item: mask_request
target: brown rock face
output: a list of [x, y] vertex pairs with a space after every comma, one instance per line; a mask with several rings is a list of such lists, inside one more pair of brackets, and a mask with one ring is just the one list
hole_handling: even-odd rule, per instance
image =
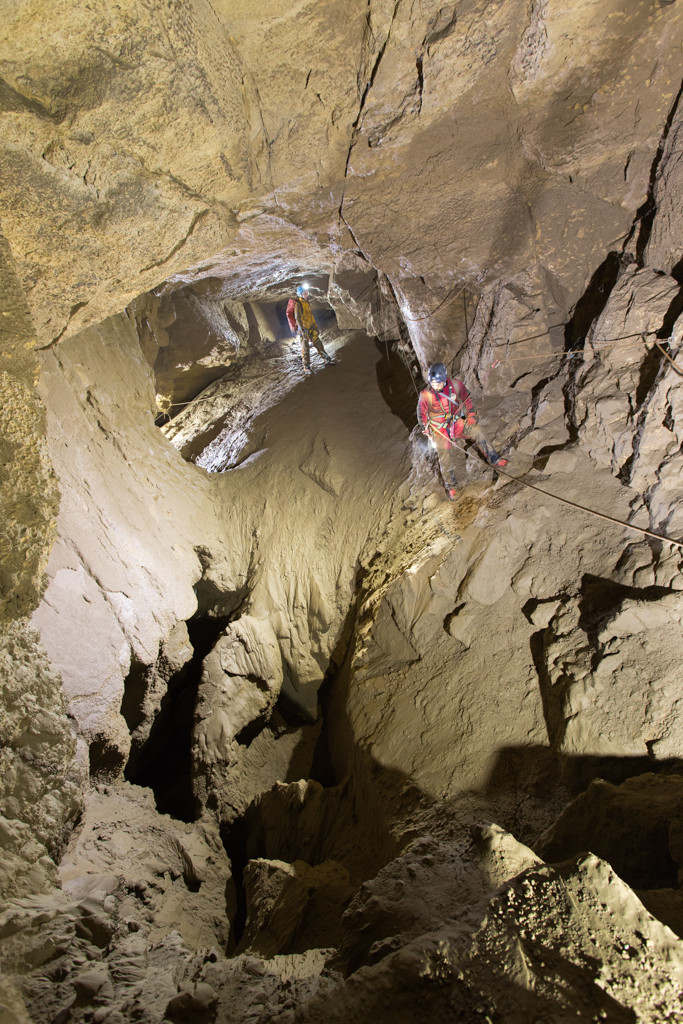
[[[672, 77], [681, 19], [675, 5], [581, 3], [568, 13], [558, 4], [541, 0], [522, 9], [511, 3], [410, 6], [379, 1], [312, 7], [303, 15], [261, 4], [193, 2], [146, 10], [130, 4], [78, 8], [58, 3], [45, 23], [35, 5], [19, 3], [6, 19], [0, 44], [4, 80], [3, 221], [43, 344], [121, 310], [133, 296], [175, 274], [183, 277], [226, 276], [237, 294], [255, 290], [300, 268], [334, 269], [343, 249], [355, 250], [388, 275], [408, 316], [423, 317], [456, 285], [512, 276], [537, 260], [566, 309], [576, 300], [606, 247], [628, 231], [634, 213], [646, 198], [652, 156], [680, 83]], [[413, 320], [409, 327], [418, 345], [433, 333], [442, 339], [452, 325], [448, 316], [433, 324]]]
[[24, 293], [6, 239], [0, 234], [0, 279], [2, 283], [2, 348], [0, 358], [0, 429], [3, 471], [0, 483], [0, 508], [2, 515], [0, 534], [0, 562], [1, 566], [0, 611], [3, 620], [30, 614], [42, 593], [46, 558], [54, 535], [54, 523], [59, 501], [58, 489], [45, 447], [45, 410], [34, 390], [38, 362], [32, 350], [35, 335]]

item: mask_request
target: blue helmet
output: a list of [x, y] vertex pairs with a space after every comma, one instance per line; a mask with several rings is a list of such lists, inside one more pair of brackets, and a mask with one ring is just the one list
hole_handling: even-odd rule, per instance
[[296, 293], [298, 297], [303, 296], [309, 290], [307, 284], [301, 284], [297, 286]]
[[428, 379], [430, 384], [436, 383], [445, 383], [447, 379], [447, 369], [444, 363], [435, 363], [430, 366], [428, 372]]

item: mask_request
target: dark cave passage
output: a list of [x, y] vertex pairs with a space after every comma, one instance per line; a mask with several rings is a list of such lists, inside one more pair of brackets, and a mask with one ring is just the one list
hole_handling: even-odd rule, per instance
[[[197, 692], [201, 676], [203, 661], [233, 616], [214, 617], [198, 612], [187, 624], [193, 655], [190, 661], [168, 681], [168, 688], [162, 699], [148, 736], [140, 746], [134, 745], [123, 776], [134, 784], [152, 789], [158, 810], [188, 823], [197, 819], [197, 805], [192, 786], [192, 735]], [[128, 685], [124, 704], [129, 700]]]

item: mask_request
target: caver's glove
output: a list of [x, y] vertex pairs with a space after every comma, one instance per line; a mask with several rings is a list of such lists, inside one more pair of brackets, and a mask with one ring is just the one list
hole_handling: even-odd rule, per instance
[[473, 427], [477, 425], [478, 421], [478, 417], [474, 412], [470, 412], [467, 416], [464, 424], [468, 427]]

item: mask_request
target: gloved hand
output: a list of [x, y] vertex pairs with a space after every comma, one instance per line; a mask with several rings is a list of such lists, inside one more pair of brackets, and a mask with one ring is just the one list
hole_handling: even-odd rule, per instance
[[476, 426], [478, 422], [478, 418], [476, 414], [472, 412], [469, 412], [466, 418], [465, 423], [466, 427], [471, 427]]

